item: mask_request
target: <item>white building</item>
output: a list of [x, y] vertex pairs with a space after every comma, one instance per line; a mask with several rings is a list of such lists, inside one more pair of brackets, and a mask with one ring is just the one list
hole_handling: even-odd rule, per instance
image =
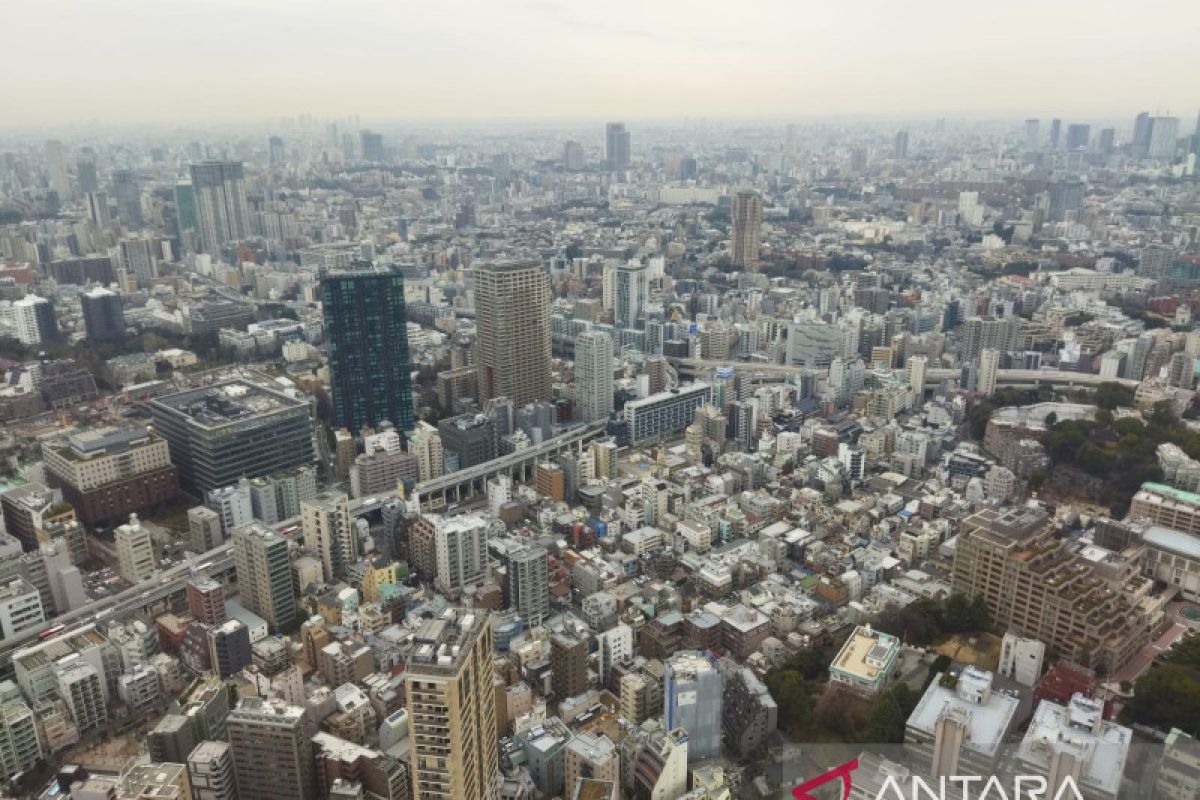
[[[1021, 774], [1046, 776], [1048, 785], [1047, 797], [1058, 796], [1065, 782], [1070, 779], [1083, 795], [1091, 800], [1118, 797], [1132, 740], [1132, 730], [1104, 719], [1103, 702], [1077, 693], [1066, 707], [1045, 699], [1038, 706], [1017, 754]], [[1063, 796], [1073, 796], [1068, 788]]]
[[0, 639], [8, 639], [21, 632], [38, 626], [46, 620], [39, 591], [25, 579], [18, 577], [0, 587]]
[[1013, 679], [1026, 686], [1034, 687], [1040, 678], [1045, 654], [1045, 644], [1038, 640], [1018, 636], [1011, 632], [1004, 634], [998, 671], [1001, 675]]
[[130, 583], [137, 584], [152, 577], [157, 569], [153, 543], [149, 530], [143, 527], [135, 514], [132, 514], [129, 523], [117, 527], [114, 531], [114, 539], [117, 551], [119, 570], [122, 577]]
[[574, 377], [575, 381], [576, 418], [585, 422], [606, 419], [613, 409], [613, 369], [614, 347], [612, 339], [603, 331], [586, 331], [575, 339]]

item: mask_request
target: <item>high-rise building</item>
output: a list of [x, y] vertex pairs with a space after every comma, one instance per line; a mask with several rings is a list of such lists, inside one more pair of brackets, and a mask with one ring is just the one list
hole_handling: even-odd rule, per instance
[[1135, 155], [1145, 156], [1149, 146], [1151, 131], [1151, 119], [1148, 112], [1142, 112], [1136, 115], [1131, 142], [1131, 147]]
[[409, 439], [408, 448], [409, 453], [415, 455], [418, 461], [418, 469], [419, 481], [425, 481], [442, 476], [444, 468], [443, 446], [438, 430], [427, 422], [421, 421], [417, 423], [415, 431]]
[[928, 358], [922, 355], [909, 356], [906, 366], [907, 380], [919, 406], [924, 396]]
[[156, 433], [168, 441], [172, 462], [178, 470], [180, 487], [199, 498], [207, 491], [235, 483], [242, 477], [258, 477], [313, 463], [313, 440], [309, 406], [306, 401], [242, 379], [229, 381], [154, 398], [149, 405]]
[[177, 233], [181, 234], [185, 231], [198, 229], [199, 225], [195, 194], [193, 185], [188, 181], [181, 181], [175, 185], [173, 192], [176, 212]]
[[1153, 159], [1168, 160], [1174, 158], [1178, 144], [1179, 134], [1179, 119], [1175, 117], [1156, 116], [1150, 119], [1150, 128], [1147, 146], [1147, 156]]
[[467, 587], [481, 583], [487, 578], [489, 562], [487, 551], [487, 520], [481, 515], [473, 513], [449, 517], [429, 515], [427, 519], [433, 523], [434, 529], [432, 540], [435, 575], [435, 583], [444, 593], [457, 593]]
[[1097, 151], [1102, 155], [1111, 155], [1115, 149], [1115, 129], [1110, 127], [1100, 129], [1097, 145]]
[[133, 170], [122, 169], [112, 172], [112, 195], [116, 204], [118, 216], [127, 228], [138, 228], [142, 226], [143, 222], [141, 203], [141, 188], [139, 178]]
[[121, 297], [108, 289], [97, 287], [81, 295], [80, 300], [86, 335], [89, 340], [98, 341], [124, 338], [126, 331]]
[[619, 329], [635, 329], [639, 327], [639, 321], [644, 318], [648, 299], [648, 269], [641, 261], [631, 261], [606, 268], [612, 271], [613, 292], [612, 305], [615, 327]]
[[681, 651], [673, 654], [665, 662], [664, 713], [667, 730], [684, 729], [688, 733], [688, 762], [719, 756], [722, 730], [722, 680], [720, 674], [705, 653], [697, 651]]
[[99, 180], [95, 161], [90, 156], [77, 160], [76, 176], [79, 192], [85, 195], [99, 190]]
[[195, 205], [200, 248], [204, 252], [219, 258], [225, 246], [249, 237], [250, 232], [249, 217], [244, 180], [244, 168], [241, 162], [208, 161], [190, 166], [191, 183]]
[[585, 638], [564, 632], [551, 636], [551, 654], [552, 692], [555, 699], [560, 702], [585, 692], [588, 687], [587, 664], [588, 644]]
[[610, 169], [626, 169], [630, 164], [630, 135], [623, 122], [611, 122], [606, 125], [605, 159]]
[[894, 141], [894, 159], [901, 160], [908, 158], [909, 136], [908, 130], [901, 130], [896, 133]]
[[563, 156], [563, 166], [566, 171], [578, 171], [583, 169], [585, 165], [585, 160], [584, 151], [582, 145], [576, 141], [570, 140], [564, 143]]
[[334, 410], [334, 424], [356, 432], [367, 426], [374, 427], [385, 421], [390, 422], [399, 430], [409, 430], [414, 423], [404, 287], [404, 279], [401, 274], [359, 262], [353, 270], [325, 273], [321, 276], [321, 294], [329, 352], [330, 379]]
[[12, 303], [12, 322], [18, 340], [23, 344], [32, 345], [56, 341], [59, 337], [59, 333], [54, 308], [49, 300], [33, 295], [29, 295]]
[[527, 545], [506, 553], [505, 561], [507, 572], [509, 607], [517, 611], [524, 623], [530, 627], [541, 625], [549, 615], [549, 589], [547, 560], [548, 554], [545, 548], [539, 545]]
[[190, 548], [196, 553], [204, 553], [221, 545], [224, 540], [223, 528], [220, 517], [216, 512], [205, 506], [196, 506], [188, 510], [189, 535], [188, 540]]
[[382, 162], [384, 159], [384, 153], [383, 138], [381, 134], [363, 129], [360, 133], [360, 146], [362, 159], [366, 161]]
[[121, 263], [126, 272], [136, 277], [139, 287], [149, 286], [157, 275], [155, 260], [152, 247], [153, 242], [145, 238], [125, 238], [119, 242]]
[[507, 396], [517, 407], [552, 398], [550, 325], [549, 312], [551, 293], [549, 275], [536, 263], [524, 262], [489, 263], [473, 271], [477, 335], [477, 358], [483, 399]]
[[93, 665], [81, 659], [63, 659], [53, 670], [55, 676], [58, 694], [66, 703], [74, 723], [80, 734], [85, 734], [104, 725], [107, 721], [107, 708], [103, 676]]
[[286, 153], [284, 143], [282, 137], [273, 135], [268, 138], [268, 155], [270, 165], [275, 167], [283, 165], [286, 160]]
[[287, 704], [280, 700], [245, 697], [226, 719], [230, 747], [232, 751], [238, 800], [314, 800], [315, 790], [312, 733], [304, 708]]
[[328, 584], [344, 578], [347, 567], [357, 560], [357, 539], [353, 518], [350, 514], [347, 495], [340, 492], [327, 492], [301, 504], [301, 523], [306, 546], [317, 553], [322, 563], [324, 579]]
[[232, 538], [234, 562], [238, 579], [240, 599], [243, 606], [263, 618], [276, 630], [287, 629], [295, 622], [297, 615], [296, 601], [293, 589], [293, 576], [288, 553], [289, 541], [265, 527], [255, 524], [235, 530]]
[[990, 348], [985, 348], [980, 355], [980, 364], [978, 376], [978, 391], [982, 394], [989, 397], [995, 393], [998, 375], [1000, 359], [1000, 351]]
[[35, 765], [43, 757], [43, 748], [39, 731], [39, 720], [24, 701], [18, 689], [10, 682], [0, 683], [0, 779], [6, 781]]
[[90, 192], [85, 195], [89, 219], [99, 228], [106, 229], [110, 227], [112, 222], [107, 192]]
[[239, 796], [235, 777], [233, 752], [230, 744], [226, 742], [204, 741], [198, 744], [187, 757], [187, 765], [193, 800], [238, 800]]
[[120, 574], [128, 583], [136, 584], [148, 579], [154, 575], [156, 568], [155, 550], [149, 530], [143, 527], [135, 514], [130, 516], [129, 522], [114, 528], [113, 536], [116, 547]]
[[498, 796], [498, 759], [496, 713], [496, 693], [493, 686], [492, 639], [490, 616], [477, 610], [450, 608], [421, 625], [414, 638], [414, 653], [407, 663], [406, 686], [412, 743], [413, 800], [495, 800]]
[[763, 213], [763, 205], [761, 197], [753, 191], [739, 191], [733, 199], [731, 210], [731, 234], [730, 257], [733, 264], [742, 267], [752, 267], [759, 262], [759, 242]]
[[1088, 146], [1090, 138], [1090, 125], [1084, 124], [1071, 124], [1067, 126], [1066, 139], [1066, 148], [1068, 151], [1077, 150], [1086, 150]]
[[447, 465], [453, 460], [453, 466], [446, 466], [447, 471], [467, 468], [497, 458], [498, 435], [494, 420], [482, 414], [467, 414], [440, 420], [438, 424], [438, 435]]
[[71, 197], [71, 188], [66, 163], [66, 152], [62, 141], [51, 140], [46, 142], [47, 173], [49, 186], [57, 195], [60, 203], [68, 201]]
[[1058, 149], [1060, 140], [1062, 124], [1062, 120], [1056, 118], [1051, 120], [1051, 124], [1049, 138], [1050, 149]]
[[1024, 128], [1025, 147], [1029, 150], [1035, 150], [1040, 149], [1040, 141], [1039, 136], [1040, 120], [1035, 118], [1025, 119]]
[[225, 602], [224, 589], [220, 582], [202, 575], [198, 575], [187, 582], [185, 590], [189, 613], [197, 622], [212, 626], [218, 625], [227, 619]]
[[0, 639], [6, 640], [22, 632], [38, 626], [46, 620], [46, 615], [39, 590], [23, 577], [15, 577], [0, 586]]
[[698, 382], [693, 384], [670, 390], [626, 403], [623, 410], [630, 443], [636, 445], [659, 439], [663, 439], [682, 433], [692, 421], [695, 410], [709, 402], [712, 396], [712, 388], [706, 383]]
[[960, 360], [964, 362], [973, 362], [977, 360], [984, 349], [991, 348], [1005, 353], [1015, 349], [1021, 321], [1020, 317], [1010, 316], [997, 318], [991, 317], [973, 317], [965, 322], [960, 331], [961, 342], [960, 349]]
[[603, 331], [586, 331], [576, 338], [574, 370], [576, 394], [576, 418], [585, 422], [605, 419], [612, 412], [614, 405], [613, 361], [614, 349], [612, 339]]

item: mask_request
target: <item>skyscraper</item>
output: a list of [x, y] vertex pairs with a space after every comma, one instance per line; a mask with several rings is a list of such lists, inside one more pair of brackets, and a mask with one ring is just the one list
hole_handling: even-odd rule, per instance
[[112, 221], [108, 201], [108, 195], [104, 192], [91, 192], [86, 195], [86, 200], [89, 217], [94, 224], [101, 228], [107, 228], [111, 226]]
[[127, 272], [135, 276], [139, 287], [148, 287], [156, 276], [156, 267], [150, 240], [143, 238], [126, 238], [119, 242], [122, 265]]
[[604, 419], [612, 412], [614, 405], [613, 398], [614, 394], [613, 369], [614, 348], [612, 339], [602, 331], [586, 331], [575, 339], [575, 359], [576, 419], [587, 422]]
[[187, 181], [182, 181], [176, 184], [173, 191], [176, 209], [177, 234], [187, 230], [194, 230], [198, 228], [198, 218], [194, 191], [191, 183]]
[[1035, 118], [1025, 119], [1024, 127], [1025, 147], [1030, 150], [1036, 150], [1040, 148], [1039, 133], [1040, 121]]
[[611, 122], [606, 125], [606, 139], [605, 156], [608, 166], [612, 169], [623, 169], [628, 167], [630, 163], [630, 135], [623, 122]]
[[380, 162], [384, 160], [384, 152], [382, 135], [365, 129], [360, 132], [360, 138], [361, 156], [364, 161], [371, 161]]
[[413, 800], [495, 800], [498, 796], [498, 768], [496, 710], [496, 695], [493, 685], [492, 636], [489, 614], [477, 610], [449, 608], [433, 619], [427, 620], [415, 633], [413, 654], [407, 664], [406, 685], [412, 742]]
[[208, 161], [190, 166], [191, 179], [201, 251], [219, 257], [224, 246], [249, 237], [249, 218], [244, 181], [244, 171], [242, 162]]
[[1150, 158], [1155, 159], [1168, 160], [1174, 157], [1178, 143], [1179, 133], [1179, 119], [1175, 117], [1156, 116], [1150, 119], [1150, 129], [1146, 154]]
[[90, 158], [80, 158], [77, 163], [77, 179], [79, 190], [82, 194], [87, 194], [99, 191], [99, 181], [95, 161]]
[[563, 166], [566, 171], [577, 171], [583, 169], [585, 162], [584, 152], [581, 144], [576, 141], [570, 140], [564, 143], [563, 156]]
[[1066, 138], [1066, 150], [1083, 150], [1087, 148], [1090, 137], [1090, 125], [1084, 124], [1070, 124], [1067, 129]]
[[759, 240], [763, 211], [762, 199], [753, 191], [739, 191], [733, 201], [731, 211], [731, 225], [732, 229], [730, 258], [733, 264], [742, 267], [751, 267], [757, 264], [759, 256]]
[[551, 297], [549, 277], [537, 263], [523, 262], [488, 263], [473, 271], [477, 335], [477, 360], [484, 400], [502, 396], [509, 398], [517, 407], [552, 398], [549, 312]]
[[143, 220], [141, 206], [141, 189], [137, 174], [131, 170], [123, 169], [112, 173], [112, 195], [116, 203], [118, 215], [126, 227], [133, 228], [141, 227]]
[[238, 798], [242, 800], [312, 800], [315, 795], [312, 736], [304, 708], [287, 704], [280, 700], [245, 697], [229, 715], [226, 722], [230, 746], [232, 750]]
[[103, 288], [97, 288], [83, 294], [80, 299], [87, 339], [95, 341], [122, 338], [126, 333], [121, 297], [113, 292]]
[[414, 424], [403, 275], [360, 262], [353, 271], [326, 273], [321, 278], [322, 301], [328, 345], [335, 425], [356, 432], [365, 426], [376, 426], [385, 421], [390, 422], [399, 430], [409, 430]]
[[545, 548], [539, 545], [531, 544], [506, 553], [506, 561], [509, 601], [509, 607], [516, 610], [526, 625], [532, 627], [539, 625], [549, 616], [549, 595], [547, 558], [548, 554]]
[[65, 202], [71, 198], [71, 189], [66, 164], [66, 154], [64, 146], [61, 141], [51, 140], [46, 142], [47, 175], [49, 187], [57, 194], [60, 202]]
[[632, 261], [612, 267], [614, 328], [623, 329], [638, 329], [638, 320], [644, 317], [648, 294], [648, 271], [645, 265], [639, 261]]
[[908, 155], [909, 133], [907, 130], [901, 130], [896, 133], [894, 143], [894, 158], [899, 160], [906, 159]]
[[232, 538], [234, 559], [241, 601], [244, 607], [263, 618], [276, 630], [289, 628], [296, 620], [296, 603], [293, 591], [293, 581], [288, 552], [288, 540], [260, 525], [254, 524], [234, 530]]
[[1000, 360], [1000, 351], [995, 349], [988, 348], [981, 350], [978, 384], [979, 393], [989, 396], [995, 394]]
[[1050, 136], [1049, 135], [1051, 149], [1058, 149], [1061, 133], [1062, 119], [1051, 119]]
[[1149, 145], [1151, 132], [1151, 119], [1148, 112], [1142, 112], [1136, 115], [1131, 143], [1131, 147], [1135, 155], [1145, 156]]
[[283, 140], [280, 136], [270, 136], [268, 140], [268, 152], [269, 162], [271, 166], [279, 166], [283, 164], [286, 159], [286, 153]]

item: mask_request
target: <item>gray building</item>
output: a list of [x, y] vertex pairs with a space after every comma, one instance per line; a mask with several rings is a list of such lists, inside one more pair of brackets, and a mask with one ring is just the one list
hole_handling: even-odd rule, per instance
[[236, 483], [241, 477], [257, 477], [312, 462], [314, 457], [309, 404], [305, 401], [241, 379], [155, 398], [150, 404], [156, 432], [168, 441], [172, 460], [178, 469], [180, 486], [198, 497], [213, 489]]
[[696, 409], [710, 401], [712, 392], [708, 383], [698, 382], [690, 385], [666, 391], [626, 403], [624, 410], [625, 419], [628, 425], [630, 443], [636, 446], [648, 442], [682, 433], [692, 421]]
[[281, 701], [252, 697], [243, 699], [227, 718], [228, 737], [233, 755], [238, 800], [312, 800], [315, 796], [315, 789], [312, 732], [304, 708], [289, 705]]
[[438, 424], [438, 430], [444, 453], [453, 455], [457, 460], [457, 469], [463, 469], [497, 458], [497, 434], [494, 420], [484, 415], [468, 414], [441, 420]]
[[680, 651], [667, 658], [664, 688], [664, 713], [667, 730], [685, 729], [688, 736], [687, 760], [691, 762], [719, 756], [722, 733], [722, 682], [721, 675], [705, 653], [698, 651]]

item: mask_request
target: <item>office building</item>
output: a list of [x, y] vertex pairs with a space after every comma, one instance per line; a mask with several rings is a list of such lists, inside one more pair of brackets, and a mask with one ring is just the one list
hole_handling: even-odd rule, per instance
[[221, 741], [203, 741], [196, 745], [187, 757], [186, 761], [193, 800], [238, 800], [239, 796], [235, 777], [233, 752], [229, 743]]
[[0, 586], [0, 640], [6, 640], [25, 631], [41, 625], [46, 619], [40, 592], [27, 579], [16, 577]]
[[1174, 117], [1156, 116], [1150, 119], [1150, 127], [1146, 153], [1147, 157], [1152, 159], [1169, 160], [1174, 158], [1177, 150], [1179, 137], [1179, 119]]
[[97, 287], [80, 296], [81, 307], [87, 339], [93, 341], [101, 341], [119, 339], [125, 336], [126, 330], [123, 314], [123, 307], [121, 297], [108, 289]]
[[403, 276], [397, 272], [374, 268], [360, 261], [353, 270], [324, 273], [321, 277], [321, 294], [326, 336], [329, 347], [330, 386], [333, 400], [334, 424], [354, 432], [389, 421], [399, 430], [409, 430], [414, 422]]
[[966, 321], [960, 330], [960, 358], [962, 362], [976, 362], [984, 349], [992, 349], [1004, 352], [1015, 350], [1020, 330], [1020, 317], [974, 317]]
[[605, 153], [605, 159], [609, 168], [618, 170], [628, 168], [631, 160], [630, 151], [630, 135], [623, 122], [611, 122], [606, 124]]
[[221, 545], [225, 539], [220, 515], [208, 507], [202, 506], [197, 506], [188, 510], [189, 540], [190, 549], [196, 553], [204, 553]]
[[614, 394], [613, 365], [614, 351], [612, 339], [605, 333], [598, 331], [587, 331], [576, 338], [574, 370], [576, 393], [576, 419], [586, 422], [606, 419], [614, 408]]
[[721, 675], [705, 653], [698, 651], [680, 651], [665, 659], [664, 708], [665, 723], [668, 730], [684, 729], [687, 733], [688, 746], [687, 758], [689, 762], [720, 756], [722, 729], [722, 684]]
[[46, 153], [47, 175], [49, 187], [57, 194], [59, 203], [66, 203], [71, 197], [71, 186], [66, 164], [66, 150], [62, 142], [57, 140], [48, 140], [46, 144]]
[[139, 287], [149, 287], [157, 275], [156, 262], [153, 251], [153, 242], [145, 238], [128, 238], [120, 240], [120, 262], [127, 274], [135, 276]]
[[820, 369], [826, 369], [843, 354], [843, 331], [835, 324], [818, 319], [804, 319], [791, 322], [787, 330], [786, 356], [788, 364]]
[[322, 564], [324, 580], [329, 584], [345, 577], [347, 566], [357, 561], [358, 551], [354, 521], [349, 512], [348, 497], [341, 492], [327, 492], [301, 504], [301, 525], [306, 546], [318, 554]]
[[107, 192], [99, 191], [86, 193], [85, 200], [89, 218], [100, 230], [111, 228], [112, 221]]
[[649, 271], [645, 264], [637, 260], [606, 267], [606, 272], [611, 273], [607, 280], [612, 280], [612, 309], [615, 329], [640, 329], [639, 323], [644, 319], [649, 298]]
[[105, 427], [72, 434], [64, 438], [46, 442], [41, 446], [47, 482], [62, 491], [65, 500], [73, 506], [80, 520], [88, 526], [125, 518], [130, 514], [154, 509], [173, 501], [178, 494], [178, 482], [168, 443], [146, 427], [136, 425], [123, 427]]
[[168, 441], [172, 463], [177, 467], [181, 488], [195, 496], [234, 483], [241, 478], [266, 475], [313, 462], [313, 441], [309, 406], [306, 401], [241, 379], [226, 382], [154, 398], [149, 404], [156, 432]]
[[32, 345], [57, 341], [59, 334], [54, 308], [49, 300], [33, 295], [27, 296], [11, 303], [12, 323], [17, 339], [23, 344]]
[[1033, 150], [1040, 149], [1040, 140], [1039, 136], [1040, 120], [1035, 118], [1025, 119], [1024, 126], [1024, 131], [1025, 145], [1026, 149]]
[[652, 441], [667, 439], [682, 433], [692, 421], [696, 409], [710, 402], [712, 391], [708, 383], [699, 382], [625, 403], [623, 411], [627, 425], [630, 443], [636, 446]]
[[989, 672], [968, 665], [959, 674], [939, 673], [929, 684], [906, 723], [904, 742], [917, 761], [935, 777], [973, 774], [986, 775], [995, 771], [1003, 742], [1014, 726], [1020, 699], [993, 687], [994, 676]]
[[906, 369], [907, 381], [910, 388], [918, 405], [923, 401], [925, 389], [928, 360], [926, 356], [914, 355], [907, 358]]
[[418, 480], [424, 482], [442, 476], [444, 469], [444, 458], [442, 441], [437, 429], [425, 421], [421, 421], [416, 424], [415, 430], [409, 438], [408, 447], [408, 452], [417, 458], [418, 470]]
[[218, 625], [227, 619], [226, 613], [224, 589], [221, 583], [211, 578], [196, 574], [185, 586], [185, 592], [189, 614], [198, 622], [213, 626]]
[[552, 399], [549, 312], [551, 296], [549, 275], [536, 262], [488, 263], [473, 272], [477, 335], [476, 359], [483, 398], [508, 397], [517, 408], [533, 402]]
[[1088, 146], [1090, 138], [1090, 125], [1084, 124], [1071, 124], [1067, 126], [1066, 137], [1066, 149], [1069, 151], [1082, 150], [1086, 150]]
[[239, 672], [251, 663], [251, 645], [249, 628], [238, 619], [228, 619], [214, 626], [208, 632], [209, 660], [212, 671], [220, 678], [227, 679]]
[[585, 691], [588, 687], [587, 661], [588, 651], [587, 639], [566, 632], [555, 634], [550, 638], [551, 650], [552, 692], [554, 698], [560, 703]]
[[118, 216], [126, 228], [133, 229], [140, 228], [143, 223], [143, 219], [141, 203], [141, 189], [139, 177], [134, 171], [126, 169], [120, 169], [113, 172], [111, 178], [111, 193], [116, 205]]
[[901, 160], [908, 158], [909, 140], [909, 132], [906, 130], [900, 130], [895, 135], [893, 153], [894, 159]]
[[988, 603], [995, 626], [1018, 635], [1043, 641], [1052, 655], [1090, 667], [1101, 665], [1112, 672], [1124, 665], [1146, 642], [1150, 634], [1142, 613], [1124, 593], [1112, 590], [1110, 581], [1097, 573], [1094, 564], [1074, 554], [1070, 541], [1056, 537], [1053, 521], [1040, 509], [1020, 508], [982, 510], [964, 520], [957, 542], [951, 589], [972, 598], [979, 595]]
[[313, 766], [312, 730], [304, 708], [290, 705], [278, 700], [248, 697], [242, 699], [236, 708], [230, 712], [226, 722], [230, 747], [232, 751], [238, 800], [312, 800], [316, 796]]
[[437, 432], [444, 458], [453, 457], [454, 469], [465, 469], [492, 460], [498, 456], [498, 436], [494, 420], [482, 414], [468, 414], [439, 420]]
[[1049, 134], [1049, 145], [1051, 149], [1058, 149], [1061, 137], [1062, 123], [1061, 119], [1056, 118], [1051, 120], [1051, 124]]
[[384, 153], [383, 138], [381, 134], [363, 129], [360, 133], [360, 153], [363, 161], [382, 162], [384, 159]]
[[249, 480], [243, 478], [233, 485], [212, 490], [206, 494], [206, 505], [219, 515], [225, 538], [228, 538], [234, 529], [247, 525], [254, 521], [253, 506]]
[[128, 523], [116, 527], [113, 532], [113, 536], [118, 558], [119, 571], [123, 579], [132, 584], [137, 584], [152, 577], [156, 570], [155, 548], [149, 530], [142, 525], [134, 513]]
[[194, 189], [190, 181], [179, 181], [172, 190], [175, 204], [177, 233], [181, 235], [187, 231], [196, 231], [199, 227], [199, 220]]
[[487, 548], [488, 521], [480, 514], [471, 513], [450, 517], [427, 515], [426, 520], [433, 525], [433, 550], [435, 569], [435, 583], [441, 592], [456, 594], [467, 587], [481, 583], [487, 578], [489, 562]]
[[498, 800], [498, 772], [496, 694], [493, 684], [491, 617], [476, 610], [450, 608], [422, 624], [414, 636], [415, 649], [407, 664], [405, 689], [408, 700], [412, 744], [413, 800]]
[[289, 629], [297, 620], [297, 609], [293, 586], [293, 578], [288, 552], [289, 541], [266, 528], [256, 524], [235, 530], [232, 537], [234, 562], [237, 573], [241, 603], [244, 607], [266, 620], [275, 631]]
[[757, 193], [750, 191], [739, 191], [733, 198], [731, 210], [731, 234], [730, 255], [731, 261], [735, 266], [751, 268], [757, 265], [759, 260], [759, 243], [763, 214], [763, 200]]
[[1038, 705], [1016, 755], [1016, 769], [1021, 775], [1041, 776], [1046, 779], [1048, 796], [1072, 796], [1071, 788], [1062, 789], [1069, 779], [1077, 791], [1090, 800], [1115, 800], [1121, 793], [1125, 768], [1133, 741], [1133, 731], [1104, 718], [1104, 702], [1076, 692], [1066, 706], [1044, 699]]
[[563, 168], [567, 171], [578, 171], [583, 169], [585, 165], [585, 157], [582, 145], [578, 141], [569, 140], [564, 143], [562, 162]]
[[247, 238], [250, 234], [249, 216], [244, 179], [243, 165], [239, 162], [210, 161], [191, 165], [190, 172], [192, 191], [195, 204], [197, 229], [201, 251], [220, 259], [224, 247]]

